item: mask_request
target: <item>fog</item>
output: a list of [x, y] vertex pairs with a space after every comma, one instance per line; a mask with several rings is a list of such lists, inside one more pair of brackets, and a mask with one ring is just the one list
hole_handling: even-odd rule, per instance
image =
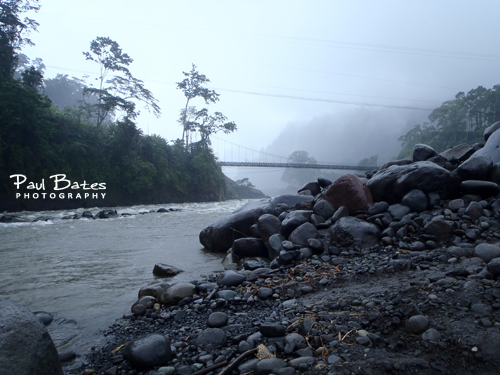
[[[182, 129], [176, 121], [186, 99], [176, 86], [193, 62], [211, 81], [208, 87], [221, 94], [219, 102], [208, 107], [212, 111], [220, 111], [238, 126], [237, 132], [218, 137], [243, 146], [285, 156], [296, 150], [304, 150], [319, 161], [356, 164], [362, 158], [379, 155], [379, 161], [389, 160], [400, 152], [397, 138], [414, 125], [423, 122], [432, 110], [462, 91], [466, 92], [481, 85], [487, 88], [499, 83], [498, 64], [500, 60], [499, 25], [500, 2], [493, 0], [480, 1], [473, 4], [469, 1], [445, 0], [436, 2], [383, 0], [377, 1], [255, 1], [249, 2], [221, 1], [150, 1], [139, 4], [135, 1], [85, 1], [41, 0], [41, 11], [33, 16], [40, 24], [39, 32], [30, 35], [36, 46], [23, 49], [30, 58], [40, 57], [46, 65], [45, 77], [50, 78], [59, 73], [86, 79], [89, 84], [98, 76], [97, 66], [82, 55], [97, 36], [106, 36], [116, 41], [135, 60], [129, 68], [134, 76], [140, 79], [159, 101], [162, 113], [158, 119], [144, 109], [136, 124], [146, 134], [158, 134], [170, 141], [181, 137]], [[237, 171], [224, 169], [232, 177], [239, 176], [279, 185], [279, 172], [253, 170]], [[201, 99], [192, 103], [201, 109], [206, 105]]]

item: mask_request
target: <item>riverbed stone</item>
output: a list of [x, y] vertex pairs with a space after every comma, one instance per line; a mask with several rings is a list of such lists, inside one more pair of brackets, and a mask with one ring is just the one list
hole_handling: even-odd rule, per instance
[[217, 284], [223, 286], [236, 286], [241, 284], [246, 278], [245, 276], [232, 270], [227, 270], [221, 274], [218, 280], [217, 279]]
[[335, 207], [329, 202], [323, 199], [321, 199], [317, 201], [313, 207], [313, 210], [314, 214], [318, 215], [326, 219], [330, 218], [334, 213], [335, 211]]
[[196, 291], [195, 285], [191, 283], [184, 282], [180, 282], [172, 285], [167, 288], [160, 296], [159, 301], [164, 304], [176, 304], [186, 297], [191, 297]]
[[453, 221], [445, 220], [443, 216], [436, 216], [424, 226], [424, 233], [435, 237], [439, 241], [447, 241], [451, 238], [454, 228]]
[[261, 375], [274, 373], [278, 370], [287, 366], [287, 364], [283, 359], [279, 358], [266, 358], [257, 362], [254, 367], [254, 374], [257, 375]]
[[428, 199], [425, 193], [417, 189], [413, 189], [404, 196], [401, 202], [402, 205], [409, 207], [411, 211], [419, 213], [423, 211], [427, 210]]
[[380, 237], [380, 231], [377, 226], [368, 222], [349, 216], [340, 219], [330, 228], [331, 240], [331, 244], [335, 246], [342, 247], [359, 246], [357, 247], [364, 248], [371, 247], [377, 245]]
[[31, 312], [26, 308], [20, 305], [5, 299], [0, 299], [0, 373], [4, 374], [29, 375], [62, 375], [63, 373], [56, 348], [47, 330], [42, 322]]
[[430, 146], [423, 144], [417, 144], [414, 146], [413, 153], [413, 160], [414, 162], [421, 161], [425, 161], [437, 155], [437, 152]]
[[494, 164], [500, 162], [500, 132], [496, 131], [490, 135], [483, 148], [476, 151], [471, 158], [477, 156], [487, 157]]
[[[286, 204], [289, 208], [293, 208], [298, 205], [303, 206], [308, 206], [313, 204], [314, 197], [306, 195], [290, 194], [285, 194], [271, 199], [271, 203], [275, 208], [280, 204]], [[267, 213], [272, 213], [271, 211]]]
[[280, 233], [281, 222], [276, 216], [269, 214], [264, 214], [259, 217], [257, 222], [257, 226], [260, 237], [264, 242], [264, 245], [272, 235]]
[[422, 315], [414, 315], [408, 319], [405, 325], [405, 331], [410, 334], [419, 334], [424, 332], [428, 329], [429, 325], [429, 321], [427, 317]]
[[270, 236], [268, 241], [268, 245], [266, 245], [268, 250], [268, 257], [272, 260], [273, 260], [278, 257], [281, 251], [284, 250], [282, 243], [286, 240], [285, 237], [280, 234], [275, 234], [271, 236]]
[[123, 356], [131, 365], [134, 369], [144, 370], [159, 366], [167, 365], [173, 357], [170, 346], [170, 340], [161, 334], [151, 334], [149, 335], [131, 342], [126, 345], [123, 351]]
[[301, 225], [307, 222], [310, 222], [311, 215], [313, 214], [313, 211], [305, 210], [297, 210], [288, 213], [285, 218], [281, 224], [281, 233], [286, 237], [290, 235], [293, 231]]
[[232, 245], [235, 239], [248, 237], [250, 231], [250, 227], [255, 224], [260, 216], [266, 213], [270, 213], [274, 212], [274, 205], [267, 199], [260, 199], [262, 200], [253, 201], [243, 206], [233, 214], [223, 218], [202, 230], [199, 236], [200, 243], [208, 250], [216, 252], [226, 252]]
[[264, 323], [260, 325], [259, 330], [262, 335], [266, 337], [279, 337], [284, 336], [286, 332], [286, 328], [280, 324], [274, 323]]
[[207, 328], [200, 333], [200, 335], [196, 338], [195, 342], [197, 346], [204, 347], [210, 345], [215, 348], [224, 346], [227, 342], [227, 336], [225, 332], [219, 328]]
[[459, 145], [444, 151], [440, 155], [445, 158], [449, 161], [457, 160], [460, 161], [464, 161], [468, 159], [475, 151], [470, 145], [464, 143], [464, 144]]
[[184, 271], [174, 266], [172, 266], [162, 263], [156, 263], [153, 269], [153, 275], [159, 277], [172, 277]]
[[309, 190], [308, 191], [312, 194], [310, 195], [315, 196], [321, 192], [321, 188], [318, 182], [310, 182], [308, 183], [307, 183], [297, 191], [300, 195], [301, 192]]
[[437, 330], [433, 328], [429, 328], [423, 333], [422, 334], [422, 339], [425, 341], [433, 342], [436, 343], [440, 341], [441, 339], [441, 335]]
[[37, 312], [33, 312], [40, 322], [47, 326], [51, 324], [53, 320], [53, 315], [47, 312], [43, 311], [35, 311]]
[[485, 156], [480, 156], [474, 155], [462, 163], [457, 169], [458, 174], [462, 180], [487, 180], [491, 171], [493, 164], [490, 158]]
[[222, 327], [226, 325], [228, 321], [228, 316], [226, 313], [220, 312], [215, 312], [210, 314], [207, 320], [207, 326], [210, 328], [218, 328]]
[[500, 257], [498, 257], [493, 259], [488, 263], [487, 267], [487, 271], [493, 275], [496, 276], [500, 275]]
[[237, 239], [233, 242], [232, 249], [233, 254], [238, 256], [242, 258], [245, 257], [265, 257], [268, 255], [268, 251], [262, 239], [256, 238], [249, 237]]
[[499, 192], [499, 185], [493, 182], [489, 181], [471, 180], [462, 181], [459, 186], [461, 192], [465, 194], [469, 194], [478, 195], [483, 198], [487, 198], [491, 197], [495, 195]]
[[482, 206], [479, 202], [470, 202], [470, 203], [465, 210], [465, 214], [469, 216], [473, 220], [477, 220], [479, 217], [484, 216], [484, 210]]
[[352, 174], [347, 174], [340, 177], [336, 180], [329, 187], [323, 196], [323, 199], [330, 203], [334, 207], [339, 207], [344, 206], [348, 209], [350, 214], [354, 214], [366, 211], [369, 205], [373, 204], [373, 199], [370, 191], [360, 178]]
[[402, 166], [393, 165], [386, 169], [380, 170], [368, 181], [368, 186], [372, 194], [375, 201], [386, 201], [391, 204], [399, 203], [405, 194], [414, 189], [418, 189], [427, 194], [431, 192], [436, 192], [443, 198], [449, 196], [456, 188], [458, 181], [454, 180], [449, 171], [429, 161], [420, 161], [408, 165]]
[[308, 222], [303, 224], [298, 227], [291, 233], [288, 240], [297, 245], [303, 246], [307, 246], [307, 241], [312, 238], [316, 238], [318, 235], [318, 231], [314, 225]]

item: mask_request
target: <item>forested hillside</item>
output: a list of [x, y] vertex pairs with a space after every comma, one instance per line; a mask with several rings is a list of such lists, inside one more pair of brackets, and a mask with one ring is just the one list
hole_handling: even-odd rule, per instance
[[484, 129], [495, 122], [500, 120], [500, 85], [496, 85], [489, 89], [480, 86], [466, 93], [460, 91], [453, 100], [447, 101], [429, 115], [429, 122], [417, 125], [399, 139], [402, 145], [402, 149], [398, 157], [403, 158], [411, 155], [414, 145], [418, 143], [427, 144], [439, 152], [462, 143], [474, 144], [483, 142], [483, 135]]
[[[20, 51], [23, 46], [31, 43], [27, 35], [39, 25], [35, 20], [22, 17], [23, 12], [38, 10], [38, 1], [11, 1], [1, 3], [0, 12], [0, 211], [30, 209], [58, 209], [75, 207], [106, 206], [191, 201], [222, 200], [225, 193], [224, 177], [214, 158], [208, 137], [215, 130], [203, 128], [208, 135], [201, 141], [188, 144], [181, 140], [169, 142], [157, 135], [144, 135], [134, 122], [138, 113], [136, 102], [143, 102], [157, 115], [161, 109], [153, 96], [144, 86], [142, 81], [133, 77], [127, 67], [133, 60], [119, 48], [118, 44], [108, 38], [98, 38], [91, 43], [90, 52], [84, 53], [87, 59], [98, 62], [101, 68], [100, 87], [87, 87], [80, 81], [60, 75], [53, 79], [43, 80], [43, 64], [39, 60], [32, 65]], [[55, 187], [55, 175], [64, 175], [67, 182]], [[98, 198], [85, 199], [85, 193], [99, 193]], [[45, 93], [54, 98], [59, 108], [55, 106]], [[13, 183], [26, 178], [25, 182], [17, 186]], [[189, 122], [190, 130], [195, 131], [193, 122]], [[98, 183], [99, 191], [90, 187]]]

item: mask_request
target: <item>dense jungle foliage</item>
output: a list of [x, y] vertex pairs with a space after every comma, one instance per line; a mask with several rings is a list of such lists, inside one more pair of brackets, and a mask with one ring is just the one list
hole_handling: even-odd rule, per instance
[[496, 85], [491, 89], [487, 89], [481, 86], [471, 90], [466, 94], [460, 91], [453, 100], [447, 101], [429, 115], [429, 122], [416, 126], [398, 139], [403, 146], [398, 158], [411, 157], [415, 144], [422, 143], [433, 147], [437, 152], [441, 152], [451, 147], [464, 143], [472, 144], [484, 142], [483, 133], [487, 127], [500, 120], [500, 85]]
[[[109, 84], [88, 92], [81, 81], [60, 75], [54, 79], [43, 81], [43, 64], [27, 66], [25, 57], [20, 52], [21, 46], [32, 43], [25, 35], [39, 25], [34, 20], [20, 17], [22, 13], [39, 9], [38, 1], [11, 0], [0, 3], [0, 211], [54, 209], [96, 206], [108, 206], [193, 201], [222, 200], [225, 193], [224, 177], [209, 146], [208, 140], [187, 145], [181, 140], [171, 143], [156, 135], [148, 136], [143, 134], [134, 121], [137, 113], [134, 102], [123, 96], [126, 89], [131, 90], [130, 97], [136, 98], [142, 96], [159, 112], [155, 99], [125, 67], [132, 61], [129, 56], [121, 52], [114, 41], [96, 39], [98, 46], [115, 59], [114, 63], [120, 73], [126, 73], [101, 82]], [[54, 183], [49, 176], [64, 174], [70, 182], [106, 183], [105, 199], [30, 199], [16, 198], [16, 192], [28, 193], [43, 192], [35, 190], [26, 190], [29, 181], [40, 184], [44, 180], [46, 193], [53, 192]], [[64, 90], [73, 90], [75, 99], [66, 103], [64, 109], [56, 107], [44, 93], [45, 88], [57, 102], [57, 96], [67, 99], [71, 97]], [[28, 178], [18, 191], [10, 175], [21, 174]], [[120, 117], [116, 116], [121, 109], [125, 113]], [[86, 193], [80, 189], [71, 193]], [[89, 97], [82, 101], [82, 94]]]

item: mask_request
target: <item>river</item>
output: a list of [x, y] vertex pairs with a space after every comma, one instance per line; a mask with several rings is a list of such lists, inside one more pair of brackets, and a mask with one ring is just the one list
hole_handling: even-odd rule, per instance
[[[64, 211], [24, 212], [13, 214], [31, 220], [43, 215], [50, 216], [53, 220], [24, 223], [0, 223], [0, 298], [6, 298], [21, 304], [33, 311], [42, 310], [54, 315], [54, 322], [49, 326], [49, 330], [59, 350], [72, 350], [81, 355], [97, 342], [99, 330], [105, 329], [124, 314], [129, 312], [140, 288], [156, 280], [152, 273], [155, 263], [165, 263], [179, 268], [184, 271], [173, 278], [163, 279], [168, 282], [189, 281], [222, 270], [221, 262], [223, 255], [206, 252], [199, 243], [198, 236], [202, 229], [239, 208], [247, 201], [232, 200], [223, 202], [151, 205], [113, 208], [120, 213], [129, 213], [133, 215], [107, 219], [97, 219], [61, 220], [63, 216], [76, 213], [83, 213], [83, 209]], [[138, 214], [146, 211], [157, 210], [162, 207], [181, 210], [159, 213]], [[88, 209], [95, 215], [101, 208]]]

